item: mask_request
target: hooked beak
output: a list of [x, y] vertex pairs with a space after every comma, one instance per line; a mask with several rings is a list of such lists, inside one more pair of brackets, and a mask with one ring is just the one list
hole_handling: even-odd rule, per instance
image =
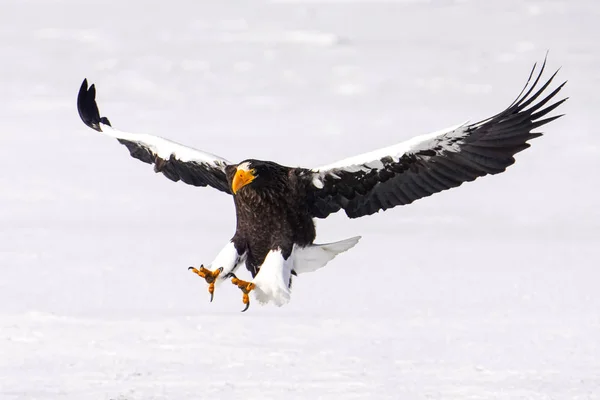
[[232, 184], [232, 190], [235, 195], [242, 187], [243, 187], [251, 182], [255, 179], [254, 170], [248, 170], [238, 169], [233, 179]]

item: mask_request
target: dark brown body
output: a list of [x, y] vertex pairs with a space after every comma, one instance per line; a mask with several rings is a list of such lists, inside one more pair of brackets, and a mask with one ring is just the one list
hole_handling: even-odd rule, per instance
[[[257, 179], [252, 183], [241, 188], [234, 196], [237, 222], [235, 235], [232, 240], [239, 254], [247, 253], [246, 266], [254, 277], [270, 250], [281, 249], [283, 257], [287, 259], [291, 254], [294, 245], [305, 246], [313, 243], [316, 236], [315, 225], [307, 207], [305, 185], [303, 180], [298, 179], [299, 170], [287, 167], [271, 162], [250, 160], [257, 173]], [[236, 165], [227, 168], [227, 178], [230, 186], [236, 169]]]

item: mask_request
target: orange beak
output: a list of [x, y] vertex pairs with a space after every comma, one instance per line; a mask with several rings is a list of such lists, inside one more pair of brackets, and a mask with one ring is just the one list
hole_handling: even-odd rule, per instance
[[235, 175], [232, 182], [232, 190], [235, 195], [242, 187], [243, 187], [251, 182], [255, 179], [254, 170], [238, 170]]

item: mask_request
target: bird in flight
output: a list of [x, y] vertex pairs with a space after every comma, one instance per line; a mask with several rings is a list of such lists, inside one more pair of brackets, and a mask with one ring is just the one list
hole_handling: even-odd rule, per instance
[[[412, 202], [486, 175], [500, 173], [515, 162], [514, 155], [530, 146], [528, 141], [543, 135], [535, 130], [563, 115], [547, 116], [567, 99], [551, 102], [567, 82], [559, 85], [553, 90], [548, 89], [558, 70], [542, 83], [541, 79], [546, 63], [545, 59], [537, 73], [535, 64], [525, 86], [515, 101], [502, 112], [476, 123], [466, 123], [428, 134], [417, 136], [404, 142], [315, 168], [289, 167], [270, 161], [247, 159], [238, 163], [152, 135], [115, 130], [106, 117], [101, 117], [97, 106], [95, 86], [84, 80], [80, 88], [77, 103], [79, 115], [88, 127], [116, 139], [128, 149], [132, 157], [154, 166], [154, 170], [172, 180], [196, 186], [210, 186], [233, 197], [236, 214], [236, 232], [208, 266], [188, 268], [207, 281], [211, 302], [214, 295], [215, 285], [228, 279], [241, 290], [246, 312], [250, 304], [250, 292], [261, 303], [272, 303], [281, 306], [290, 300], [292, 277], [319, 269], [339, 254], [355, 246], [361, 237], [355, 237], [332, 243], [316, 244], [315, 218], [324, 218], [341, 210], [350, 218], [358, 218]], [[242, 264], [250, 271], [252, 280], [240, 280], [235, 273]]]

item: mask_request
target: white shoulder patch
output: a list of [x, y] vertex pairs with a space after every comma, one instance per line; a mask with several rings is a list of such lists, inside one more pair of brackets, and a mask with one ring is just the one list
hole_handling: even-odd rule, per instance
[[460, 137], [465, 134], [464, 127], [466, 123], [457, 125], [438, 131], [414, 137], [408, 140], [388, 147], [382, 148], [338, 161], [327, 165], [312, 169], [313, 173], [330, 173], [336, 170], [343, 170], [349, 172], [367, 171], [373, 169], [379, 169], [383, 168], [383, 164], [380, 160], [386, 157], [390, 157], [396, 163], [405, 153], [417, 150], [421, 150], [429, 148], [434, 141], [438, 141], [449, 148], [454, 146], [443, 141], [444, 139]]
[[324, 184], [322, 180], [322, 176], [319, 174], [315, 174], [313, 177], [312, 182], [313, 186], [314, 186], [319, 189], [322, 189], [324, 186]]

